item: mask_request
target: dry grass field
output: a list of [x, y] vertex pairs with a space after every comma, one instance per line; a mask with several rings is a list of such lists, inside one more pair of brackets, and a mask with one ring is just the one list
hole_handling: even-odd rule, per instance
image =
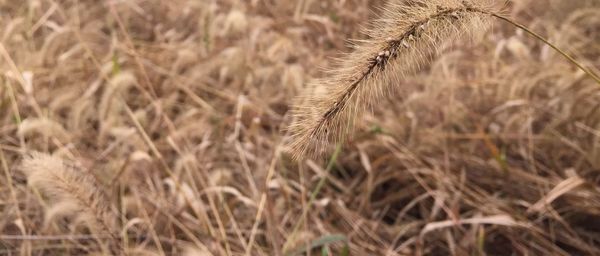
[[[384, 51], [366, 63], [389, 73], [387, 78], [363, 84], [357, 93], [384, 88], [361, 115], [354, 117], [355, 106], [340, 106], [330, 81], [344, 81], [338, 58], [359, 66], [361, 59], [343, 57], [354, 51], [349, 39], [370, 39], [363, 29], [391, 26], [377, 31], [393, 31], [397, 22], [377, 23], [388, 1], [410, 6], [411, 0], [0, 0], [0, 255], [508, 255], [600, 255], [600, 84], [551, 48], [503, 20], [489, 19], [489, 27], [450, 27], [442, 32], [462, 36], [447, 38], [423, 26], [423, 35], [405, 51], [420, 50], [431, 35], [437, 43], [428, 46], [432, 54], [418, 55], [422, 62], [409, 60]], [[573, 56], [582, 65], [597, 73], [600, 66], [600, 0], [497, 0], [501, 13], [527, 26]], [[335, 120], [334, 126], [354, 126], [329, 144], [320, 141], [332, 138], [326, 125], [324, 135], [296, 128], [331, 114], [322, 112], [324, 99], [334, 109], [350, 113]], [[295, 100], [311, 86], [316, 86], [308, 101]], [[411, 17], [412, 13], [399, 8], [395, 17]], [[306, 106], [294, 116], [295, 101]], [[460, 3], [456, 0], [432, 0], [433, 3]], [[388, 60], [395, 68], [383, 70]], [[317, 142], [314, 149], [304, 144]]]

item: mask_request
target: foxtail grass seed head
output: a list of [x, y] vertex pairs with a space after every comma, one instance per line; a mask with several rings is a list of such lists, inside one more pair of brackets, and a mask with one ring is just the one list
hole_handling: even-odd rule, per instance
[[83, 224], [88, 227], [92, 235], [107, 235], [111, 237], [113, 242], [110, 249], [115, 250], [120, 247], [118, 237], [117, 216], [112, 210], [106, 195], [100, 189], [91, 175], [83, 170], [75, 164], [66, 161], [61, 158], [41, 153], [33, 153], [26, 155], [21, 165], [21, 170], [26, 174], [28, 185], [38, 190], [50, 199], [50, 207], [46, 213], [46, 221], [50, 221], [56, 216], [62, 216], [71, 215], [74, 224]]
[[485, 32], [489, 26], [493, 7], [492, 2], [484, 1], [434, 0], [429, 1], [421, 0], [399, 1], [395, 0], [388, 3], [380, 18], [375, 21], [366, 32], [369, 39], [356, 44], [354, 50], [339, 61], [327, 76], [312, 82], [298, 99], [293, 110], [294, 120], [289, 128], [292, 134], [289, 146], [294, 157], [298, 159], [304, 156], [318, 156], [328, 149], [328, 145], [339, 143], [346, 139], [354, 127], [354, 119], [359, 116], [368, 108], [377, 104], [376, 100], [384, 94], [390, 94], [401, 80], [429, 61], [445, 44], [453, 41], [462, 35], [474, 35]]

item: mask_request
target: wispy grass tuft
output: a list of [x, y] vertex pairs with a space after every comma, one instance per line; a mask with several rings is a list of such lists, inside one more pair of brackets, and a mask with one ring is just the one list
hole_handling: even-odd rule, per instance
[[89, 229], [90, 233], [99, 236], [108, 236], [112, 238], [109, 247], [112, 251], [120, 249], [117, 225], [117, 216], [112, 210], [106, 196], [98, 187], [94, 179], [90, 175], [73, 163], [69, 163], [60, 158], [46, 154], [38, 153], [32, 153], [23, 160], [21, 167], [22, 171], [26, 174], [28, 185], [39, 190], [51, 200], [50, 208], [46, 213], [46, 220], [49, 221], [56, 216], [69, 216], [75, 225], [82, 223]]

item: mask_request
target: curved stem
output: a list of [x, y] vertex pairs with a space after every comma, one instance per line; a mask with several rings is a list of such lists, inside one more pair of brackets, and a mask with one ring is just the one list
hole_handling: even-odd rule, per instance
[[544, 43], [549, 46], [562, 55], [571, 62], [593, 79], [600, 85], [600, 77], [591, 70], [585, 67], [572, 57], [564, 51], [559, 48], [540, 35], [532, 31], [523, 25], [517, 22], [512, 20], [509, 18], [495, 13], [491, 13], [492, 16], [507, 22], [521, 29], [532, 36], [538, 39]]

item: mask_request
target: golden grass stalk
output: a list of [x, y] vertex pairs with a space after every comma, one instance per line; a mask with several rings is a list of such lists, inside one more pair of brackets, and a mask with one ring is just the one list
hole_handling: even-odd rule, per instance
[[68, 163], [60, 158], [46, 154], [38, 153], [33, 153], [25, 157], [22, 163], [21, 168], [27, 177], [28, 185], [39, 190], [51, 200], [51, 208], [47, 211], [47, 219], [52, 218], [48, 215], [67, 214], [72, 214], [74, 218], [75, 223], [84, 223], [89, 229], [91, 234], [105, 236], [107, 235], [112, 238], [113, 243], [110, 247], [111, 250], [120, 249], [116, 222], [117, 216], [112, 210], [106, 196], [98, 187], [94, 179], [89, 175], [73, 164]]
[[394, 89], [394, 82], [417, 70], [429, 60], [445, 44], [451, 42], [461, 35], [467, 34], [472, 35], [484, 32], [490, 23], [491, 5], [478, 2], [451, 0], [413, 0], [409, 1], [391, 1], [384, 10], [382, 17], [375, 21], [371, 29], [366, 31], [370, 39], [358, 42], [354, 51], [338, 61], [337, 68], [324, 78], [313, 82], [299, 99], [293, 112], [294, 120], [290, 126], [291, 136], [290, 149], [296, 159], [306, 155], [317, 156], [331, 143], [340, 143], [353, 129], [353, 119], [358, 116], [367, 108], [374, 105], [376, 99]]
[[538, 40], [549, 46], [554, 50], [560, 54], [582, 71], [589, 77], [593, 79], [597, 83], [600, 85], [600, 77], [594, 72], [590, 69], [584, 66], [563, 50], [547, 40], [547, 39], [536, 33], [525, 26], [505, 16], [495, 13], [491, 13], [492, 16], [499, 19], [509, 23], [514, 26], [524, 31]]
[[463, 35], [475, 35], [484, 33], [490, 25], [492, 17], [503, 20], [523, 30], [554, 49], [599, 83], [598, 76], [547, 40], [518, 23], [496, 12], [492, 2], [465, 0], [408, 0], [406, 1], [391, 1], [384, 9], [382, 16], [366, 32], [370, 39], [358, 42], [355, 46], [355, 50], [338, 61], [337, 66], [324, 78], [312, 82], [299, 98], [293, 111], [294, 120], [289, 128], [291, 135], [290, 150], [296, 159], [306, 156], [318, 156], [332, 144], [341, 143], [353, 129], [355, 118], [374, 105], [380, 96], [393, 90], [397, 81], [415, 71], [428, 62], [443, 45], [452, 42]]

